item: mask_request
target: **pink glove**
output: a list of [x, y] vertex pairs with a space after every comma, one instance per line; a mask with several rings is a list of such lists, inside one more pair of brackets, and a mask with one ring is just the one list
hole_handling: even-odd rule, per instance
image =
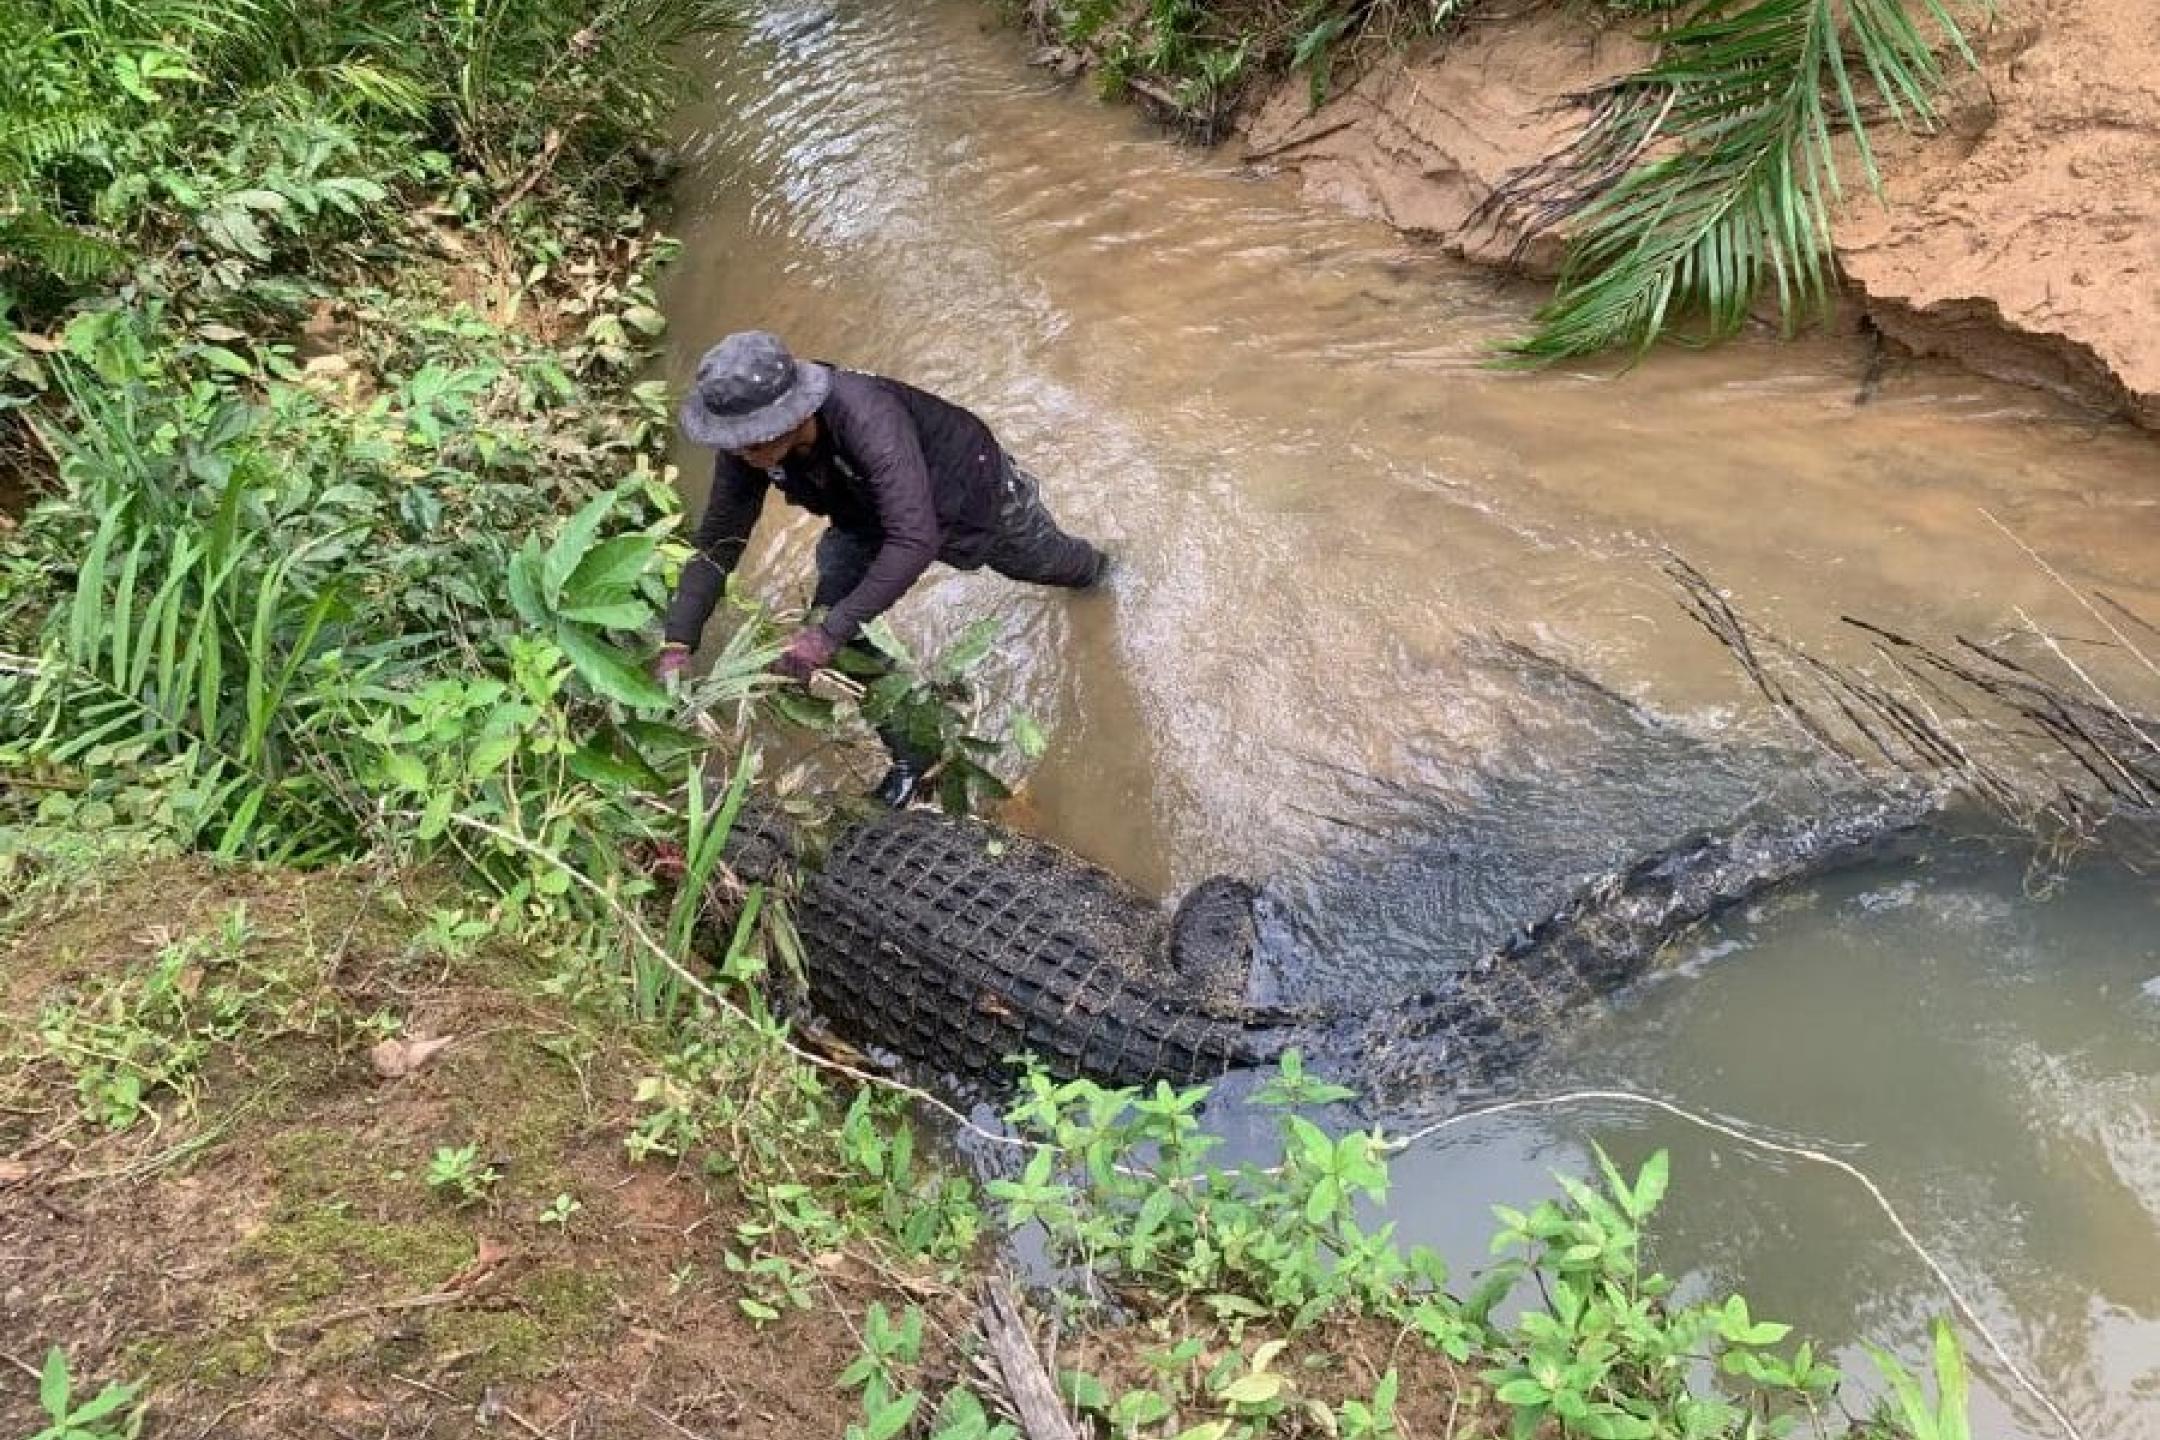
[[679, 676], [686, 668], [691, 657], [689, 648], [679, 644], [668, 644], [663, 646], [653, 663], [653, 674], [656, 679], [664, 683]]
[[838, 648], [838, 642], [820, 627], [810, 627], [800, 630], [793, 636], [786, 649], [771, 665], [772, 671], [799, 682], [807, 682], [813, 673], [830, 662]]

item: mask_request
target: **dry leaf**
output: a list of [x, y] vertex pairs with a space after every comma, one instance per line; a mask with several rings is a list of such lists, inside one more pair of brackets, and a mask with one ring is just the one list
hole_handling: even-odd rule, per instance
[[0, 1188], [12, 1186], [28, 1179], [33, 1172], [28, 1162], [11, 1159], [0, 1159]]
[[478, 1285], [512, 1254], [508, 1247], [482, 1235], [477, 1238], [477, 1254], [473, 1261], [449, 1280], [442, 1288], [446, 1291], [466, 1291]]
[[424, 1065], [437, 1053], [451, 1043], [452, 1037], [443, 1037], [404, 1040], [393, 1038], [383, 1040], [370, 1050], [370, 1060], [379, 1075], [387, 1079], [401, 1078], [414, 1072]]

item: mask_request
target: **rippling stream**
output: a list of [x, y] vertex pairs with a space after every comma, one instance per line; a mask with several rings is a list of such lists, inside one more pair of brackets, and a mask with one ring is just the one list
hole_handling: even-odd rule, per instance
[[[775, 328], [803, 353], [912, 380], [972, 406], [1039, 475], [1061, 518], [1115, 546], [1123, 564], [1110, 592], [1078, 598], [936, 569], [894, 615], [902, 634], [933, 644], [991, 613], [1007, 638], [983, 674], [998, 709], [1025, 708], [1051, 737], [1011, 817], [1167, 895], [1218, 869], [1262, 877], [1337, 941], [1283, 988], [1385, 999], [1460, 958], [1434, 939], [1435, 894], [1471, 932], [1504, 923], [1538, 884], [1752, 803], [1790, 781], [1780, 730], [1717, 647], [1681, 613], [1656, 563], [1667, 546], [1705, 570], [1763, 620], [1834, 653], [1844, 613], [1932, 636], [2001, 634], [2020, 608], [2074, 639], [2095, 627], [1989, 518], [1991, 514], [2078, 584], [2160, 614], [2160, 444], [2025, 393], [1922, 362], [1893, 363], [1871, 402], [1856, 404], [1867, 355], [1832, 338], [1661, 352], [1640, 366], [1509, 374], [1483, 364], [1491, 343], [1522, 328], [1537, 292], [1430, 255], [1382, 229], [1301, 204], [1291, 184], [1164, 141], [1137, 117], [1025, 67], [1025, 44], [972, 0], [768, 3], [748, 34], [718, 41], [702, 68], [711, 100], [686, 114], [669, 379], [727, 329]], [[2097, 866], [2036, 899], [2016, 858], [1975, 848], [1895, 871], [1861, 871], [1744, 913], [1688, 945], [1675, 972], [1555, 1043], [1525, 1088], [1624, 1084], [1834, 1152], [1869, 1171], [2091, 1437], [2160, 1434], [2160, 918], [2153, 883]], [[1917, 1351], [1943, 1296], [1848, 1179], [1630, 1110], [1592, 1107], [1494, 1117], [1446, 1130], [1399, 1161], [1391, 1213], [1467, 1271], [1482, 1263], [1489, 1203], [1533, 1199], [1599, 1141], [1625, 1161], [1668, 1145], [1676, 1178], [1656, 1233], [1658, 1263], [1845, 1347], [1864, 1335]], [[1376, 787], [1450, 807], [1455, 829], [1424, 836], [1471, 867], [1407, 911], [1371, 900], [1403, 891], [1362, 797]], [[774, 597], [806, 597], [815, 523], [774, 507], [750, 554], [747, 577]], [[2053, 1434], [1978, 1355], [1980, 1434]], [[1513, 659], [1511, 641], [1578, 676]], [[707, 455], [678, 457], [700, 493]]]

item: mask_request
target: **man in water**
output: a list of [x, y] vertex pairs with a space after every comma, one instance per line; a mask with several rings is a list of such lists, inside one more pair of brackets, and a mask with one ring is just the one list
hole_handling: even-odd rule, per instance
[[[687, 437], [718, 452], [710, 496], [696, 535], [697, 556], [685, 567], [667, 617], [658, 668], [663, 679], [683, 670], [774, 486], [788, 502], [830, 521], [816, 548], [817, 582], [811, 608], [824, 614], [796, 632], [773, 669], [802, 682], [845, 646], [876, 660], [860, 629], [899, 600], [935, 559], [959, 569], [989, 568], [1011, 579], [1078, 590], [1095, 586], [1108, 566], [1103, 551], [1061, 529], [1041, 500], [1038, 481], [1006, 453], [983, 421], [965, 409], [895, 380], [794, 358], [776, 335], [755, 331], [729, 335], [704, 354], [678, 417]], [[927, 763], [886, 732], [892, 766], [874, 793], [885, 804], [902, 807], [912, 799]]]

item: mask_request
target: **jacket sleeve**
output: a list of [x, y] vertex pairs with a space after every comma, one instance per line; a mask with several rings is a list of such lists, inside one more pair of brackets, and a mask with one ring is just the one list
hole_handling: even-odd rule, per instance
[[696, 647], [729, 576], [738, 563], [761, 512], [769, 482], [763, 472], [725, 454], [716, 460], [713, 483], [695, 539], [697, 552], [684, 567], [663, 627], [667, 643]]
[[880, 549], [857, 587], [832, 606], [821, 627], [839, 644], [853, 640], [862, 626], [899, 600], [939, 554], [942, 538], [926, 461], [912, 419], [900, 401], [879, 389], [864, 387], [848, 395], [843, 405], [828, 404], [824, 413], [835, 426], [835, 440], [862, 472], [874, 498], [884, 536]]

